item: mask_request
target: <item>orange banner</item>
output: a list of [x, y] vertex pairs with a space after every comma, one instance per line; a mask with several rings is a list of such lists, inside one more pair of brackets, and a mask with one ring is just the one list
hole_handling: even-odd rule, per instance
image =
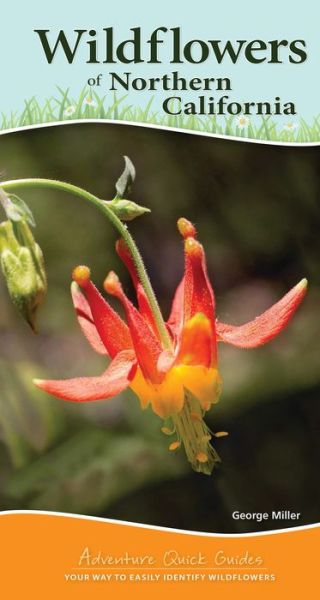
[[224, 598], [267, 599], [300, 598], [318, 589], [318, 562], [320, 535], [319, 525], [265, 534], [231, 536], [196, 534], [67, 515], [35, 513], [12, 513], [0, 513], [0, 569], [1, 574], [0, 585], [1, 597], [13, 599], [21, 597], [40, 598], [96, 599], [107, 598], [119, 600], [130, 596], [141, 599], [160, 598], [194, 598], [204, 594], [209, 598], [221, 593]]

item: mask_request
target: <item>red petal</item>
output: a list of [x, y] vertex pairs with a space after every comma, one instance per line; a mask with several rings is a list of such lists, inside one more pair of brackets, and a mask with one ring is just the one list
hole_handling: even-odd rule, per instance
[[83, 377], [66, 380], [34, 380], [35, 385], [50, 394], [67, 401], [82, 402], [106, 399], [116, 395], [123, 391], [130, 383], [134, 376], [136, 369], [136, 359], [133, 351], [128, 350], [119, 353], [110, 364], [107, 369], [101, 376], [95, 377]]
[[240, 326], [227, 325], [217, 321], [216, 325], [218, 340], [238, 347], [247, 348], [251, 348], [259, 346], [269, 341], [282, 331], [294, 314], [306, 293], [307, 287], [307, 280], [304, 279], [293, 288], [278, 302], [262, 314], [252, 321]]
[[180, 334], [182, 327], [183, 323], [184, 311], [184, 278], [183, 278], [176, 290], [172, 304], [171, 312], [169, 318], [167, 322], [167, 326], [169, 330], [175, 339]]
[[158, 331], [150, 305], [147, 296], [141, 283], [138, 275], [137, 270], [130, 252], [123, 239], [119, 239], [116, 244], [116, 250], [119, 256], [126, 266], [129, 272], [135, 288], [137, 296], [139, 311], [149, 324], [152, 328], [156, 335]]
[[118, 278], [115, 273], [110, 272], [104, 283], [105, 290], [109, 293], [114, 295], [119, 298], [123, 305], [126, 312], [127, 320], [137, 358], [142, 372], [145, 378], [157, 384], [164, 376], [158, 372], [157, 365], [158, 359], [162, 349], [160, 342], [144, 318], [128, 299], [124, 293]]
[[91, 281], [88, 281], [83, 289], [91, 310], [95, 325], [102, 341], [105, 346], [108, 353], [112, 358], [117, 355], [120, 351], [132, 348], [132, 341], [128, 327], [120, 317], [105, 300]]
[[76, 283], [74, 281], [71, 286], [71, 294], [78, 321], [85, 336], [94, 350], [98, 353], [103, 355], [107, 355], [106, 349], [99, 335], [95, 325], [93, 319], [90, 307], [86, 299]]
[[188, 281], [186, 278], [185, 288], [190, 287], [190, 297], [186, 294], [187, 300], [185, 310], [190, 314], [185, 314], [185, 318], [188, 319], [200, 312], [207, 316], [214, 328], [215, 302], [212, 288], [208, 278], [206, 266], [205, 255], [202, 245], [196, 240], [192, 238], [188, 238], [185, 243], [186, 261]]
[[[183, 229], [182, 234], [185, 238], [185, 249], [184, 304], [184, 317], [185, 323], [197, 313], [201, 313], [207, 317], [211, 325], [212, 331], [212, 364], [216, 364], [217, 356], [215, 322], [215, 302], [214, 295], [207, 273], [205, 255], [203, 247], [195, 238], [189, 234], [193, 232], [188, 221], [183, 220]], [[178, 222], [179, 229], [181, 229]]]

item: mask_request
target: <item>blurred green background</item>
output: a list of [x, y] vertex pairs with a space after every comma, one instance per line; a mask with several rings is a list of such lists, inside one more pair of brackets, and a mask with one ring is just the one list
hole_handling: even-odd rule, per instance
[[[214, 442], [223, 461], [210, 478], [192, 472], [182, 452], [168, 453], [168, 439], [160, 432], [161, 420], [149, 410], [142, 412], [134, 395], [130, 391], [113, 400], [77, 405], [65, 403], [34, 389], [31, 377], [64, 377], [99, 374], [105, 367], [105, 360], [93, 352], [82, 335], [75, 318], [69, 294], [70, 274], [76, 264], [88, 264], [99, 287], [110, 268], [118, 273], [128, 294], [134, 296], [126, 271], [114, 251], [116, 236], [109, 223], [93, 208], [72, 197], [51, 192], [30, 191], [20, 194], [32, 209], [37, 221], [36, 238], [45, 255], [49, 284], [49, 294], [39, 316], [40, 335], [34, 337], [10, 304], [3, 277], [0, 282], [0, 509], [41, 509], [89, 514], [186, 529], [222, 532], [240, 532], [319, 522], [320, 338], [319, 306], [320, 252], [320, 148], [281, 147], [237, 142], [122, 125], [82, 124], [30, 130], [0, 137], [0, 169], [2, 178], [45, 177], [70, 181], [107, 200], [114, 196], [114, 185], [123, 168], [122, 154], [130, 156], [138, 172], [131, 199], [152, 209], [152, 213], [129, 224], [141, 250], [165, 316], [183, 268], [183, 244], [176, 230], [176, 220], [182, 215], [195, 222], [207, 253], [208, 269], [216, 294], [218, 318], [237, 325], [261, 313], [303, 277], [310, 279], [309, 294], [288, 328], [275, 340], [264, 347], [246, 351], [221, 345], [219, 357], [224, 386], [220, 403], [211, 410], [206, 419], [214, 431], [227, 430], [230, 435]], [[252, 511], [292, 510], [301, 513], [301, 521], [237, 522], [230, 517], [233, 510]]]

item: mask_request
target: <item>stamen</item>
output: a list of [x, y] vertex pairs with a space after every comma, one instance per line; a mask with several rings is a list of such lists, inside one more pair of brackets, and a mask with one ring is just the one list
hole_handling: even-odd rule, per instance
[[72, 279], [81, 287], [85, 287], [90, 280], [91, 274], [90, 269], [86, 266], [80, 265], [75, 268], [72, 273]]
[[174, 442], [169, 445], [169, 449], [170, 451], [174, 451], [178, 449], [181, 445], [181, 442], [180, 441], [176, 441]]
[[174, 434], [175, 433], [175, 429], [174, 428], [171, 430], [167, 427], [162, 427], [161, 430], [163, 434], [164, 432], [164, 434], [169, 436]]
[[192, 238], [196, 237], [197, 233], [195, 228], [193, 224], [191, 222], [184, 218], [180, 218], [177, 223], [178, 229], [180, 233], [185, 239], [190, 237]]
[[194, 421], [196, 421], [201, 422], [202, 418], [202, 416], [198, 413], [190, 413], [190, 418]]
[[177, 414], [172, 415], [172, 419], [178, 436], [184, 446], [188, 461], [190, 462], [194, 470], [206, 474], [211, 474], [216, 463], [220, 462], [219, 456], [210, 443], [211, 436], [208, 428], [203, 419], [199, 402], [196, 397], [192, 395], [189, 391], [185, 390], [185, 399], [183, 409]]
[[228, 432], [224, 431], [219, 431], [221, 432], [217, 432], [213, 434], [216, 438], [219, 438], [224, 437], [229, 435]]
[[201, 463], [207, 463], [208, 461], [208, 456], [203, 452], [199, 452], [196, 456], [196, 460], [200, 462]]

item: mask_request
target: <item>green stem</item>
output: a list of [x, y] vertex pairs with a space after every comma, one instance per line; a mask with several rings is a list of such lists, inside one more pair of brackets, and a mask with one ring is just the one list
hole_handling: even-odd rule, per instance
[[106, 216], [115, 228], [116, 228], [127, 245], [136, 266], [139, 278], [147, 296], [155, 319], [160, 337], [165, 348], [171, 348], [171, 341], [167, 330], [155, 295], [144, 265], [143, 260], [135, 243], [127, 228], [106, 204], [102, 203], [101, 200], [89, 192], [77, 186], [56, 180], [37, 178], [23, 179], [1, 182], [0, 188], [7, 192], [11, 192], [21, 188], [53, 189], [72, 194], [91, 203]]

